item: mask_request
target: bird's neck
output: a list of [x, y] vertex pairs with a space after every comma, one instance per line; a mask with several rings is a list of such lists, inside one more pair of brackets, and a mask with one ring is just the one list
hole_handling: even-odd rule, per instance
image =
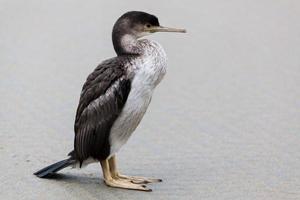
[[113, 42], [114, 48], [118, 56], [121, 55], [138, 55], [142, 53], [142, 49], [139, 46], [139, 42], [136, 36], [135, 36], [131, 34], [125, 34], [121, 36], [115, 35], [113, 35]]

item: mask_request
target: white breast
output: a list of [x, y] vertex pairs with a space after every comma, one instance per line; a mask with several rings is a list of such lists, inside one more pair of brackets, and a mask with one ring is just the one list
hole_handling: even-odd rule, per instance
[[133, 74], [133, 78], [131, 86], [131, 90], [129, 94], [128, 98], [120, 115], [112, 126], [109, 138], [111, 148], [110, 151], [110, 156], [114, 155], [127, 141], [140, 122], [144, 115], [146, 111], [151, 100], [152, 95], [155, 88], [159, 83], [162, 79], [166, 72], [166, 55], [161, 45], [153, 41], [147, 40], [140, 40], [139, 42], [143, 49], [145, 50], [143, 55], [137, 58], [131, 63], [127, 66], [129, 72]]

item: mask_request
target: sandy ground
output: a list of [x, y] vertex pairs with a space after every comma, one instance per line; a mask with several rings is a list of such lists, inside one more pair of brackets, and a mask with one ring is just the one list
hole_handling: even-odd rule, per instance
[[[0, 0], [0, 159], [0, 199], [47, 199], [51, 200], [80, 199], [150, 199], [271, 200], [285, 200], [300, 199], [300, 22], [300, 1], [280, 0], [224, 1], [117, 1], [42, 1], [34, 0], [22, 1]], [[34, 177], [32, 173], [38, 169], [66, 157], [73, 145], [73, 123], [81, 87], [86, 77], [101, 60], [114, 56], [110, 35], [112, 26], [117, 17], [127, 10], [143, 10], [156, 14], [163, 25], [187, 28], [188, 34], [157, 34], [151, 37], [164, 46], [169, 58], [168, 74], [156, 91], [151, 105], [143, 121], [131, 139], [118, 155], [120, 167], [125, 174], [151, 176], [164, 179], [163, 183], [151, 185], [153, 193], [146, 193], [108, 188], [104, 185], [99, 165], [95, 164], [80, 170], [64, 169], [57, 180], [45, 180]]]

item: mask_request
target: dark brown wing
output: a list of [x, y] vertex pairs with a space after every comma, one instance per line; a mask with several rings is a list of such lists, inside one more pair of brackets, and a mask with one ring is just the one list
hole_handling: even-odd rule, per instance
[[75, 137], [74, 146], [76, 159], [82, 163], [82, 161], [90, 157], [101, 160], [107, 158], [110, 152], [109, 141], [109, 134], [113, 123], [119, 115], [127, 99], [131, 85], [131, 81], [126, 78], [125, 72], [121, 62], [116, 57], [103, 62], [97, 67], [93, 73], [89, 75], [83, 87], [80, 98], [75, 121]]

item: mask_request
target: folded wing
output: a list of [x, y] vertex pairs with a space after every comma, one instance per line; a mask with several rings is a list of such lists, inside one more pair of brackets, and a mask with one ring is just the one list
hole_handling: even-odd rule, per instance
[[90, 157], [97, 159], [104, 159], [110, 154], [109, 136], [111, 127], [121, 112], [125, 104], [130, 91], [131, 81], [127, 78], [124, 70], [121, 64], [115, 58], [106, 61], [100, 64], [93, 73], [89, 75], [83, 87], [76, 115], [75, 124], [75, 140], [74, 145], [76, 158], [81, 163], [86, 159]]

